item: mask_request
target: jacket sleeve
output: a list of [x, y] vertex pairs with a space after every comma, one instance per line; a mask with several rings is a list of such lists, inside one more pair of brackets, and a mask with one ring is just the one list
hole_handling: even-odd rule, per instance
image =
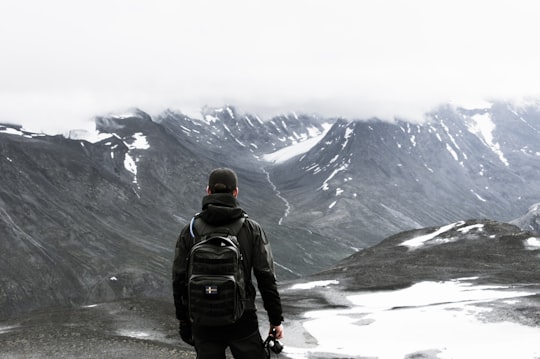
[[280, 296], [277, 287], [277, 280], [275, 275], [273, 258], [270, 246], [262, 227], [254, 222], [251, 222], [255, 224], [253, 230], [254, 249], [253, 262], [253, 271], [257, 281], [259, 291], [263, 300], [263, 304], [269, 318], [270, 323], [275, 326], [280, 325], [283, 319], [282, 314], [282, 309]]
[[176, 244], [175, 254], [172, 271], [172, 282], [174, 302], [176, 311], [176, 319], [183, 321], [189, 319], [187, 303], [186, 271], [187, 269], [188, 244], [190, 241], [190, 236], [188, 226], [183, 228]]

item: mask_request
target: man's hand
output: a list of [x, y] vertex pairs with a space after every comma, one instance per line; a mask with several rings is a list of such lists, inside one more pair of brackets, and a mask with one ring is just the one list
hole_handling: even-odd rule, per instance
[[182, 340], [186, 343], [192, 346], [194, 346], [194, 342], [192, 334], [192, 330], [191, 323], [188, 321], [180, 321], [179, 326], [179, 333], [181, 337]]
[[[271, 325], [270, 328], [269, 333], [270, 335], [274, 335], [274, 338], [278, 340], [283, 338], [284, 330], [282, 325], [276, 326]], [[272, 332], [275, 330], [275, 333]]]

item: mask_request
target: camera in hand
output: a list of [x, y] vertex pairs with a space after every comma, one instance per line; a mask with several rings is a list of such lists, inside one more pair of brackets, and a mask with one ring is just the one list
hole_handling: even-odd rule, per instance
[[272, 331], [269, 335], [264, 342], [264, 346], [267, 352], [270, 353], [270, 351], [276, 354], [280, 354], [283, 350], [284, 346], [279, 340], [275, 339], [275, 329], [272, 329]]

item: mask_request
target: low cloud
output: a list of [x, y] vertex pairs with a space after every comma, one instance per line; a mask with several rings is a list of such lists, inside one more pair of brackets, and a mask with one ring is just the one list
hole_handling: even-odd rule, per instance
[[0, 5], [0, 38], [3, 48], [0, 70], [0, 121], [23, 123], [28, 129], [55, 132], [92, 126], [94, 116], [136, 107], [154, 114], [170, 108], [194, 115], [204, 106], [234, 105], [241, 111], [256, 114], [263, 118], [292, 111], [353, 119], [378, 118], [392, 121], [395, 117], [421, 122], [424, 113], [444, 103], [475, 104], [491, 99], [516, 99], [524, 97], [540, 97], [539, 49], [534, 45], [540, 25], [534, 16], [535, 2], [531, 0], [487, 2], [413, 0], [406, 2], [395, 0], [368, 3], [345, 0], [338, 5], [318, 0], [262, 3], [240, 0], [230, 2], [124, 1], [111, 2], [98, 0], [82, 5], [65, 0], [30, 1]]

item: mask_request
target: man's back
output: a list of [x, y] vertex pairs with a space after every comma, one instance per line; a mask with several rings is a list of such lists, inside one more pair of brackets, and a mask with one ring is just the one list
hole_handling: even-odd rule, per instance
[[244, 254], [238, 241], [237, 236], [245, 221], [244, 217], [234, 221], [230, 225], [219, 227], [209, 226], [196, 216], [190, 223], [190, 233], [193, 239], [193, 243], [189, 252], [187, 270], [187, 280], [189, 312], [191, 322], [200, 326], [222, 326], [234, 323], [243, 315], [246, 298]]
[[[263, 229], [257, 222], [247, 217], [246, 213], [241, 209], [236, 198], [238, 192], [236, 175], [230, 169], [218, 169], [211, 173], [207, 190], [208, 195], [203, 198], [202, 212], [197, 215], [197, 220], [192, 224], [184, 227], [177, 241], [175, 258], [173, 266], [173, 290], [177, 317], [180, 321], [181, 336], [187, 342], [193, 343], [191, 333], [199, 358], [222, 358], [221, 353], [228, 345], [236, 358], [264, 358], [262, 347], [262, 339], [258, 330], [258, 323], [255, 306], [256, 292], [251, 279], [252, 272], [256, 276], [258, 286], [270, 323], [270, 331], [275, 329], [278, 340], [282, 334], [282, 313], [280, 297], [278, 292], [271, 250]], [[244, 272], [246, 301], [243, 315], [234, 323], [222, 326], [209, 326], [191, 322], [189, 312], [189, 299], [187, 283], [188, 255], [195, 242], [197, 229], [203, 232], [218, 227], [228, 227], [238, 222], [241, 218], [245, 218], [236, 236], [242, 252]], [[211, 189], [222, 189], [226, 192], [216, 192]]]

